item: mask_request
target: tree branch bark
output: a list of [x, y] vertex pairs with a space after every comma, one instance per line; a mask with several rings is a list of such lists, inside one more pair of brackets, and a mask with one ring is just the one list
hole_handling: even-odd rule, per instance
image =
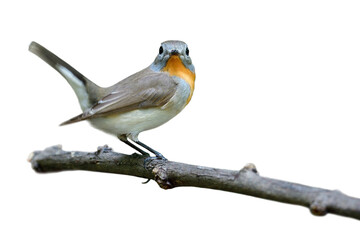
[[312, 187], [308, 186], [260, 176], [256, 168], [253, 164], [249, 164], [239, 171], [219, 169], [192, 165], [169, 161], [164, 162], [160, 160], [145, 161], [146, 157], [137, 154], [129, 155], [114, 152], [110, 149], [105, 147], [100, 147], [96, 153], [72, 151], [70, 152], [62, 150], [61, 146], [54, 146], [48, 148], [43, 151], [36, 151], [29, 155], [29, 159], [35, 171], [41, 173], [54, 172], [70, 170], [82, 170], [102, 172], [122, 174], [140, 177], [155, 180], [161, 188], [166, 189], [183, 186], [190, 186], [220, 190], [243, 194], [275, 201], [303, 206], [309, 208], [312, 214], [319, 216], [323, 216], [330, 213], [353, 218], [360, 220], [360, 199], [348, 196], [336, 190], [330, 190]]

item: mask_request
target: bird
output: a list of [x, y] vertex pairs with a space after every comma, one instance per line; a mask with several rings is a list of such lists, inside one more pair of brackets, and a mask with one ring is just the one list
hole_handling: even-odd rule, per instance
[[[111, 86], [104, 88], [99, 86], [87, 78], [63, 60], [41, 45], [33, 41], [29, 46], [29, 51], [33, 53], [42, 59], [64, 77], [73, 89], [78, 99], [82, 113], [60, 124], [61, 126], [87, 120], [93, 127], [107, 133], [114, 135], [120, 140], [137, 151], [141, 154], [155, 159], [167, 160], [162, 154], [139, 140], [138, 136], [141, 132], [158, 127], [167, 122], [183, 110], [188, 104], [192, 98], [195, 85], [195, 68], [189, 54], [189, 48], [185, 42], [176, 40], [170, 40], [161, 43], [155, 60], [147, 67], [140, 71], [135, 73]], [[151, 157], [149, 153], [153, 153], [156, 156]]]

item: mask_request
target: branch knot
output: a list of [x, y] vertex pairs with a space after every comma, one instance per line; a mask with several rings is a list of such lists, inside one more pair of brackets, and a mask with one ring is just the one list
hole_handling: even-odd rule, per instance
[[152, 173], [153, 173], [155, 177], [154, 179], [158, 184], [161, 188], [166, 189], [170, 189], [175, 187], [171, 184], [171, 183], [168, 176], [166, 167], [162, 164], [158, 164], [153, 168]]
[[310, 206], [310, 210], [313, 215], [319, 216], [323, 216], [327, 214], [328, 210], [328, 208], [336, 202], [336, 198], [337, 198], [343, 194], [340, 191], [336, 190], [333, 191], [322, 192], [318, 194], [318, 195], [311, 204]]

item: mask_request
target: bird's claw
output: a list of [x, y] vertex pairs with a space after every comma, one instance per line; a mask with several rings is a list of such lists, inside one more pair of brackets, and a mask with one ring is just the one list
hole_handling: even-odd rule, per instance
[[[168, 161], [162, 154], [158, 154], [157, 156], [148, 156], [148, 157], [144, 159], [144, 168], [153, 161], [156, 160]], [[147, 179], [147, 181], [143, 182], [142, 183], [142, 184], [146, 184], [152, 179]]]
[[144, 182], [141, 183], [143, 184], [148, 184], [146, 183], [150, 182], [151, 179], [150, 178], [148, 179]]
[[150, 156], [144, 159], [144, 167], [147, 168], [145, 167], [151, 163], [151, 162], [155, 160], [159, 160], [164, 162], [168, 161], [164, 156], [160, 154], [161, 155], [154, 156]]
[[98, 147], [96, 152], [95, 153], [96, 156], [99, 156], [100, 154], [107, 153], [112, 151], [112, 147], [111, 149], [108, 145], [103, 145], [105, 146], [100, 146]]

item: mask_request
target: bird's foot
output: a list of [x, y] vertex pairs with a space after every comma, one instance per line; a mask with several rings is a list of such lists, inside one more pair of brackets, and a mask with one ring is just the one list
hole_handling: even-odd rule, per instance
[[103, 145], [105, 146], [100, 146], [98, 147], [96, 152], [95, 153], [96, 156], [98, 156], [104, 153], [107, 153], [112, 151], [112, 147], [111, 149], [108, 145]]
[[[148, 156], [148, 157], [144, 159], [144, 168], [146, 168], [152, 161], [156, 160], [160, 160], [164, 162], [168, 161], [162, 154], [159, 153], [155, 156]], [[151, 179], [147, 179], [147, 181], [143, 182], [143, 184], [147, 184]]]
[[168, 161], [163, 155], [159, 154], [156, 156], [150, 156], [144, 159], [144, 167], [147, 168], [145, 167], [151, 163], [151, 162], [155, 160], [159, 160], [164, 162]]
[[155, 157], [157, 160], [161, 160], [165, 162], [166, 161], [168, 161], [167, 158], [166, 158], [160, 153], [158, 151]]

